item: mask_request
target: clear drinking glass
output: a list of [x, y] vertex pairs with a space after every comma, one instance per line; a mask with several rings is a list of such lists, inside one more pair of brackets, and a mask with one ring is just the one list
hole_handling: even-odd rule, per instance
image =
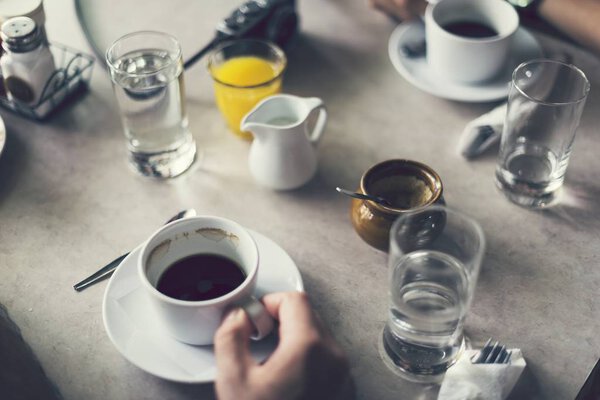
[[475, 220], [449, 208], [436, 205], [409, 212], [397, 219], [390, 230], [389, 274], [389, 313], [380, 344], [380, 352], [385, 363], [396, 373], [406, 379], [419, 382], [437, 382], [456, 360], [464, 348], [463, 324], [472, 300], [485, 247], [485, 239], [482, 229]]
[[519, 65], [513, 73], [507, 111], [496, 170], [496, 184], [513, 203], [534, 208], [552, 205], [558, 201], [576, 132], [590, 87], [590, 83], [583, 72], [573, 65], [551, 60], [532, 60]]
[[164, 33], [148, 31], [130, 33], [115, 41], [107, 51], [106, 58], [118, 103], [120, 108], [125, 134], [128, 140], [129, 160], [131, 165], [143, 175], [165, 178], [174, 177], [187, 170], [194, 160], [196, 152], [196, 145], [188, 126], [188, 120], [185, 108], [182, 53], [180, 45], [174, 37]]
[[250, 39], [244, 39], [224, 43], [211, 52], [208, 61], [208, 69], [214, 82], [215, 99], [218, 107], [225, 119], [230, 130], [240, 137], [248, 140], [252, 139], [252, 133], [241, 131], [240, 124], [242, 119], [262, 99], [281, 92], [282, 81], [287, 62], [285, 54], [276, 44], [262, 40]]

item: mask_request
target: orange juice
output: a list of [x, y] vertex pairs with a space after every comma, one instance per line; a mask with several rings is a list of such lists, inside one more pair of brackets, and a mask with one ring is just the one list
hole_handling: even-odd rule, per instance
[[214, 80], [215, 96], [217, 105], [224, 116], [229, 127], [233, 132], [246, 139], [251, 139], [252, 135], [248, 132], [241, 132], [240, 123], [242, 119], [258, 102], [264, 98], [280, 92], [282, 79], [281, 74], [285, 64], [274, 63], [262, 58], [254, 56], [240, 56], [225, 60], [221, 65], [210, 65], [210, 71]]

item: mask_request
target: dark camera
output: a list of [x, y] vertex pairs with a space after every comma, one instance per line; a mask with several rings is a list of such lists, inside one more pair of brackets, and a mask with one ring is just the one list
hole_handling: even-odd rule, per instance
[[251, 0], [241, 5], [228, 17], [218, 23], [216, 35], [210, 43], [184, 63], [185, 68], [190, 67], [215, 46], [219, 43], [229, 40], [248, 38], [262, 39], [271, 41], [285, 48], [298, 31], [299, 20], [295, 7], [295, 0]]
[[243, 4], [228, 17], [219, 23], [217, 27], [217, 39], [228, 39], [251, 38], [265, 39], [274, 42], [283, 47], [285, 47], [298, 30], [298, 18], [295, 5], [295, 0], [252, 0]]

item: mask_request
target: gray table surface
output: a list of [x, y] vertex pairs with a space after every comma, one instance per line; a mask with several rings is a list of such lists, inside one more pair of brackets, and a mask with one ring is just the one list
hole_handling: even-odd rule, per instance
[[[488, 247], [471, 310], [466, 320], [466, 332], [476, 343], [492, 337], [523, 350], [529, 365], [512, 399], [572, 399], [600, 354], [599, 315], [600, 259], [599, 240], [600, 230], [599, 135], [600, 70], [597, 58], [549, 38], [540, 38], [546, 50], [567, 50], [592, 81], [592, 89], [580, 127], [566, 179], [566, 198], [562, 205], [539, 213], [512, 205], [494, 188], [494, 153], [469, 163], [455, 152], [459, 136], [466, 122], [491, 108], [493, 104], [467, 104], [438, 99], [411, 86], [393, 68], [387, 57], [387, 40], [395, 25], [359, 0], [301, 0], [302, 34], [291, 54], [284, 90], [292, 94], [322, 97], [329, 109], [330, 120], [319, 149], [320, 172], [307, 186], [293, 192], [274, 192], [257, 186], [249, 174], [246, 159], [249, 145], [228, 133], [215, 105], [209, 76], [201, 63], [185, 73], [190, 125], [203, 157], [185, 175], [170, 181], [154, 181], [135, 175], [127, 166], [125, 143], [108, 75], [96, 65], [90, 91], [82, 100], [46, 123], [33, 123], [0, 109], [8, 130], [7, 145], [0, 159], [0, 303], [5, 304], [47, 371], [67, 399], [213, 399], [213, 385], [185, 385], [168, 382], [147, 374], [124, 359], [111, 343], [103, 327], [101, 307], [106, 281], [78, 294], [71, 286], [104, 263], [137, 245], [178, 209], [193, 207], [203, 213], [229, 217], [276, 240], [296, 261], [315, 306], [349, 356], [359, 399], [434, 399], [437, 389], [405, 382], [388, 371], [379, 358], [376, 344], [386, 317], [386, 255], [364, 244], [352, 229], [348, 216], [349, 201], [333, 191], [334, 186], [354, 187], [367, 167], [388, 158], [410, 158], [429, 164], [443, 177], [447, 204], [480, 220], [487, 236]], [[129, 17], [132, 31], [146, 26], [167, 30], [170, 23], [188, 53], [210, 38], [215, 21], [233, 8], [237, 1], [206, 0], [202, 2], [174, 2], [169, 16], [153, 17], [148, 6], [139, 18]], [[46, 0], [49, 39], [89, 51], [70, 0]], [[114, 33], [127, 29], [127, 18], [116, 19]], [[180, 14], [177, 7], [191, 7]]]

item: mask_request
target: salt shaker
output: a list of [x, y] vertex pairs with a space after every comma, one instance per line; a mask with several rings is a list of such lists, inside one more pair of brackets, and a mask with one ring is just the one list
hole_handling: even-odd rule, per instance
[[[9, 19], [20, 16], [26, 16], [32, 18], [36, 23], [38, 27], [41, 31], [45, 41], [47, 42], [46, 38], [45, 25], [46, 18], [43, 4], [43, 0], [0, 0], [0, 26]], [[2, 74], [0, 69], [0, 97], [6, 98], [6, 94], [4, 86]], [[0, 46], [0, 56], [2, 55], [3, 51]], [[0, 38], [0, 45], [2, 41]]]
[[8, 20], [15, 17], [24, 16], [29, 17], [34, 20], [38, 27], [42, 32], [43, 36], [46, 37], [45, 28], [46, 17], [43, 2], [43, 0], [0, 0], [0, 26]]
[[0, 59], [0, 67], [9, 99], [13, 101], [28, 105], [37, 105], [45, 91], [46, 86], [56, 69], [53, 57], [46, 42], [45, 37], [33, 19], [26, 17], [15, 17], [4, 22], [0, 29], [0, 36], [2, 40], [2, 46], [4, 53]]

